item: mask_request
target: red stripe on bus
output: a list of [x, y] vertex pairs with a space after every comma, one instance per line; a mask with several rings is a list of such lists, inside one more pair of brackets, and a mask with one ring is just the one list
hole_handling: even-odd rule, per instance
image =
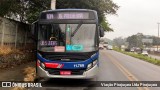
[[57, 68], [59, 64], [60, 63], [45, 63], [45, 67], [50, 68]]
[[60, 68], [63, 68], [64, 64], [62, 64]]

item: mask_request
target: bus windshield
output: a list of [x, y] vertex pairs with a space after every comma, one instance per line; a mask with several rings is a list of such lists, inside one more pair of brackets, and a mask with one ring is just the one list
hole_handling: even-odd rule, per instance
[[96, 33], [96, 24], [83, 24], [79, 23], [81, 24], [40, 24], [40, 27], [38, 31], [38, 49], [39, 51], [48, 52], [86, 52], [95, 51], [96, 49], [95, 39]]

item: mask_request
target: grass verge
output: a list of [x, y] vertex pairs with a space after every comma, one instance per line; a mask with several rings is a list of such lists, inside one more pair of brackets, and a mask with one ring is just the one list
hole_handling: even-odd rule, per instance
[[120, 49], [116, 48], [114, 48], [114, 50], [122, 53], [136, 58], [146, 61], [153, 64], [158, 65], [160, 66], [160, 60], [158, 60], [154, 58], [147, 56], [145, 56], [141, 54], [139, 54], [132, 52], [121, 51]]

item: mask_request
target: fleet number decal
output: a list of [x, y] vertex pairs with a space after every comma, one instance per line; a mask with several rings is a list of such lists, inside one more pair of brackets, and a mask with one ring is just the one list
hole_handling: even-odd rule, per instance
[[84, 66], [84, 64], [74, 64], [74, 67], [79, 68], [79, 67], [83, 68]]

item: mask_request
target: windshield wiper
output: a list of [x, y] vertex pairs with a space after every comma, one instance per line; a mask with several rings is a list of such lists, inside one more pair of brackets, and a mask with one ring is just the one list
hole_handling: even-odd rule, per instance
[[76, 28], [71, 35], [71, 37], [73, 37], [81, 26], [82, 24], [82, 22], [80, 22]]

